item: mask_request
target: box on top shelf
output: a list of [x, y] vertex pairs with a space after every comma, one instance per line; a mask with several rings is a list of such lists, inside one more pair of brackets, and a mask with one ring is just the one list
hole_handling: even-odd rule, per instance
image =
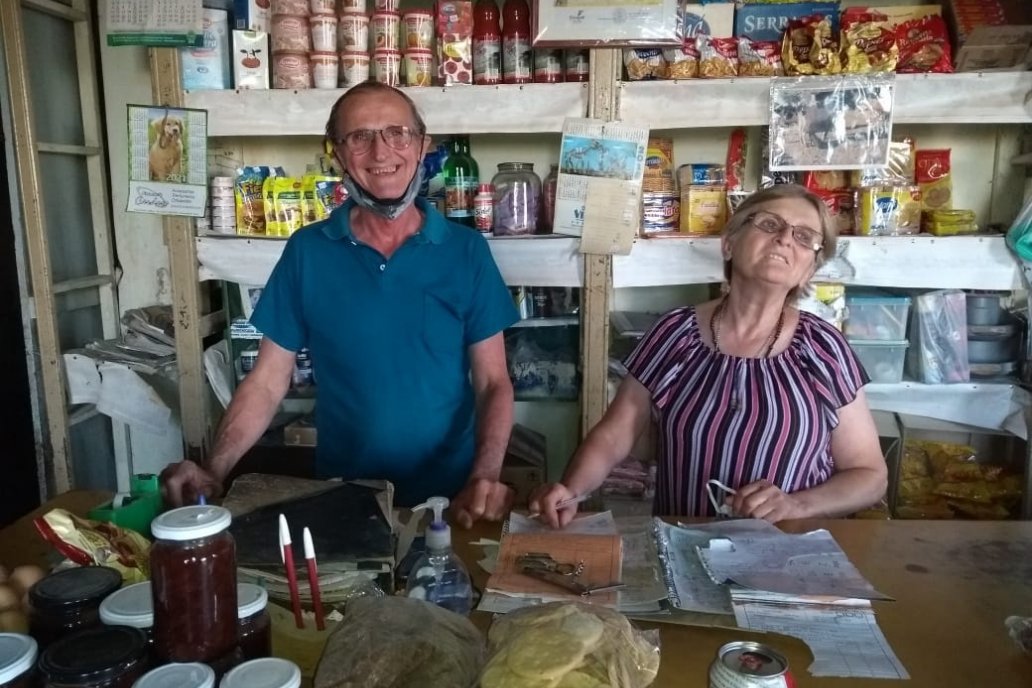
[[685, 4], [681, 12], [681, 21], [680, 34], [684, 37], [691, 38], [700, 34], [704, 34], [717, 37], [726, 37], [731, 36], [734, 28], [735, 5], [731, 2], [703, 4]]
[[942, 8], [940, 4], [922, 4], [920, 5], [898, 5], [888, 6], [878, 5], [864, 6], [869, 10], [886, 16], [890, 24], [895, 26], [906, 22], [930, 16], [942, 16]]
[[203, 19], [204, 41], [201, 47], [180, 47], [181, 73], [181, 82], [183, 90], [222, 89], [231, 89], [230, 41], [228, 13], [224, 10], [203, 9]]
[[849, 343], [864, 367], [871, 381], [875, 383], [898, 383], [902, 381], [905, 356], [909, 344], [907, 340], [891, 341], [868, 341], [849, 339]]
[[734, 35], [757, 41], [780, 41], [790, 20], [814, 15], [831, 16], [833, 33], [838, 31], [839, 1], [830, 2], [807, 2], [764, 4], [738, 4], [735, 16]]
[[1023, 71], [1029, 68], [1032, 48], [1032, 5], [1025, 0], [946, 0], [946, 15], [956, 50], [955, 63], [957, 71]]
[[270, 4], [268, 0], [234, 0], [233, 5], [234, 29], [250, 31], [267, 32], [270, 26], [269, 21]]
[[907, 320], [912, 299], [905, 296], [896, 296], [874, 292], [856, 294], [847, 292], [845, 301], [846, 305], [846, 317], [843, 328], [844, 334], [851, 339], [863, 340], [896, 341], [906, 339]]

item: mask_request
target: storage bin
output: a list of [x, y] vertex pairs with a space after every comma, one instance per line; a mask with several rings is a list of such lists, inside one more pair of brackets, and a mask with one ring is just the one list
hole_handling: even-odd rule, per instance
[[851, 346], [859, 358], [872, 382], [879, 383], [899, 383], [902, 379], [905, 354], [909, 344], [907, 340], [892, 341], [848, 340]]
[[844, 323], [844, 333], [848, 338], [866, 341], [890, 341], [897, 342], [906, 339], [907, 320], [912, 299], [906, 296], [874, 295], [857, 295], [846, 293], [846, 319]]

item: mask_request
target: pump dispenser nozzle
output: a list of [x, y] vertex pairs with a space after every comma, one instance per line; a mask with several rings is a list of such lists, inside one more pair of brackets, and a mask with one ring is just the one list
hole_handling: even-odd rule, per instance
[[434, 514], [432, 521], [425, 534], [427, 549], [432, 550], [451, 549], [450, 526], [443, 520], [443, 513], [450, 503], [446, 497], [435, 496], [429, 498], [423, 503], [412, 508], [414, 512], [430, 508]]

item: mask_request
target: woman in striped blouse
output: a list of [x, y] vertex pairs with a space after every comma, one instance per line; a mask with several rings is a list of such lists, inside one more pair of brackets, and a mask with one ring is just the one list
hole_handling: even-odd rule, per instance
[[698, 306], [679, 308], [662, 316], [625, 361], [629, 373], [604, 417], [591, 431], [568, 466], [562, 482], [540, 488], [529, 505], [554, 526], [565, 525], [577, 511], [574, 505], [556, 511], [557, 502], [594, 491], [617, 463], [625, 458], [651, 418], [657, 422], [659, 445], [655, 513], [710, 517], [723, 513], [772, 521], [845, 515], [878, 502], [885, 492], [887, 471], [863, 389], [869, 378], [843, 336], [833, 326], [792, 306], [826, 256], [834, 254], [837, 235], [822, 200], [802, 186], [778, 185], [748, 197], [727, 224], [721, 243], [728, 287], [721, 298]]

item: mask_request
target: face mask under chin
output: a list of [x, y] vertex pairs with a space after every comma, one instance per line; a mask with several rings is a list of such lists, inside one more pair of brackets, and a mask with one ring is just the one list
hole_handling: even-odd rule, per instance
[[397, 219], [413, 202], [420, 188], [423, 176], [423, 168], [421, 160], [416, 166], [416, 170], [405, 191], [400, 197], [389, 199], [383, 199], [374, 195], [356, 182], [349, 174], [345, 173], [343, 177], [343, 183], [349, 195], [357, 205], [385, 218], [391, 220]]

